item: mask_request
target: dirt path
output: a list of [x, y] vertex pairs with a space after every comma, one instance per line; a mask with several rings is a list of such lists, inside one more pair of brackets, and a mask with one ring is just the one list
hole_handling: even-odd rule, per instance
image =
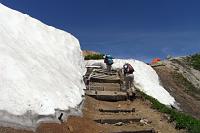
[[[74, 116], [69, 117], [67, 121], [61, 124], [49, 123], [41, 124], [36, 131], [36, 133], [106, 133], [117, 132], [121, 133], [125, 131], [133, 131], [129, 133], [134, 133], [134, 131], [141, 131], [137, 133], [149, 133], [154, 131], [150, 129], [153, 129], [159, 133], [179, 133], [183, 132], [174, 128], [173, 124], [168, 122], [166, 115], [162, 114], [151, 108], [151, 103], [141, 98], [137, 98], [132, 101], [126, 100], [118, 101], [112, 102], [114, 101], [102, 101], [86, 95], [83, 110], [83, 116], [76, 117]], [[104, 83], [97, 83], [95, 79], [94, 82], [90, 82], [90, 89], [101, 91], [119, 91], [121, 86], [116, 82], [112, 83], [108, 83], [102, 82]], [[34, 133], [30, 131], [17, 130], [9, 128], [5, 128], [1, 127], [0, 129], [0, 133]], [[106, 112], [105, 109], [118, 110], [130, 110], [127, 112]], [[118, 77], [112, 79], [114, 80], [118, 80]], [[103, 97], [97, 97], [101, 99]], [[104, 121], [110, 119], [110, 121]], [[127, 120], [129, 121], [122, 121]], [[104, 112], [101, 111], [104, 110]], [[105, 76], [108, 77], [110, 76]]]
[[[84, 112], [84, 116], [90, 120], [98, 118], [104, 118], [108, 117], [117, 118], [140, 118], [148, 120], [147, 124], [143, 124], [140, 122], [125, 124], [120, 125], [122, 126], [117, 126], [113, 124], [107, 124], [101, 125], [103, 124], [96, 124], [99, 126], [103, 126], [102, 129], [98, 130], [98, 132], [102, 131], [106, 132], [117, 131], [129, 131], [150, 129], [154, 128], [157, 131], [161, 133], [178, 133], [182, 131], [180, 131], [175, 129], [173, 125], [167, 121], [166, 116], [150, 108], [151, 104], [147, 101], [143, 101], [142, 99], [136, 99], [133, 101], [128, 101], [130, 102], [125, 101], [113, 102], [100, 101], [90, 97], [87, 97], [87, 99], [83, 110]], [[118, 114], [109, 113], [105, 114], [98, 111], [99, 108], [106, 108], [104, 107], [115, 108], [127, 108], [127, 109], [131, 108], [135, 108], [135, 112], [131, 113], [116, 113]]]

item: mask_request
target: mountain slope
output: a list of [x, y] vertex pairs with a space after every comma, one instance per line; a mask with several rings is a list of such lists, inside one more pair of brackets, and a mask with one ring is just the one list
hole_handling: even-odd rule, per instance
[[160, 66], [154, 67], [160, 78], [162, 84], [175, 99], [179, 104], [180, 102], [180, 108], [185, 112], [191, 115], [196, 118], [200, 118], [200, 111], [199, 113], [200, 107], [200, 90], [199, 86], [200, 82], [200, 71], [197, 70], [192, 67], [187, 60], [187, 57], [179, 57], [163, 61], [164, 66]]

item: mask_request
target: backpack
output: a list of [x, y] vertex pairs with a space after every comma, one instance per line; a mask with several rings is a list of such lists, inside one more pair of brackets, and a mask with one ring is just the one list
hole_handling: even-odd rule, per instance
[[123, 66], [125, 75], [126, 73], [131, 74], [135, 71], [133, 67], [128, 63], [127, 63]]
[[105, 63], [109, 65], [112, 65], [113, 63], [113, 57], [109, 55], [106, 55], [104, 60], [104, 64]]
[[108, 59], [107, 62], [108, 65], [112, 65], [113, 64], [113, 60], [112, 59]]

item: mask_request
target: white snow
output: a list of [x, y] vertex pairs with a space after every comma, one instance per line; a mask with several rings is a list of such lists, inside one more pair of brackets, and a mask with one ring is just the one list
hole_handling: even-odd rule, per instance
[[[84, 92], [83, 90], [85, 86], [82, 80], [82, 77], [86, 70], [83, 61], [82, 53], [81, 52], [79, 42], [75, 37], [68, 33], [46, 25], [39, 21], [27, 15], [8, 8], [1, 4], [0, 5], [0, 95], [0, 110], [8, 113], [0, 113], [0, 122], [5, 121], [12, 123], [28, 126], [34, 126], [33, 123], [28, 123], [38, 115], [55, 115], [55, 109], [62, 110], [66, 110], [77, 107], [81, 103]], [[17, 117], [26, 114], [29, 116], [22, 118], [18, 118], [21, 120], [14, 120], [9, 117], [12, 115]]]
[[[173, 105], [175, 104], [175, 100], [160, 84], [158, 75], [152, 67], [148, 65], [143, 62], [136, 60], [131, 59], [127, 60], [121, 59], [115, 59], [114, 62], [113, 66], [112, 64], [112, 69], [122, 69], [122, 68], [125, 63], [129, 63], [133, 66], [135, 70], [134, 74], [135, 78], [134, 81], [134, 85], [139, 89], [145, 93], [153, 97], [162, 103], [166, 105]], [[103, 63], [103, 60], [88, 60], [90, 61], [85, 61], [85, 65], [90, 66], [94, 65], [96, 66], [98, 65], [104, 68], [106, 67], [105, 63]]]

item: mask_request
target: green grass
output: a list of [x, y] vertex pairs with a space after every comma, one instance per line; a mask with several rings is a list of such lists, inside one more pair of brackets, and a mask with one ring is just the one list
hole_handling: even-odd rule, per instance
[[187, 57], [187, 60], [191, 66], [195, 69], [200, 71], [200, 54], [197, 54]]
[[170, 117], [170, 121], [172, 122], [173, 120], [176, 124], [176, 128], [179, 129], [185, 129], [190, 133], [199, 133], [200, 131], [200, 120], [198, 120], [192, 117], [181, 112], [178, 112], [177, 110], [170, 108], [163, 104], [162, 104], [157, 100], [150, 96], [149, 96], [142, 92], [140, 92], [143, 98], [147, 99], [148, 100], [152, 103], [152, 108], [153, 108], [159, 111], [160, 112], [168, 114]]
[[96, 60], [103, 59], [104, 54], [90, 54], [92, 55], [88, 55], [83, 58], [86, 60]]

